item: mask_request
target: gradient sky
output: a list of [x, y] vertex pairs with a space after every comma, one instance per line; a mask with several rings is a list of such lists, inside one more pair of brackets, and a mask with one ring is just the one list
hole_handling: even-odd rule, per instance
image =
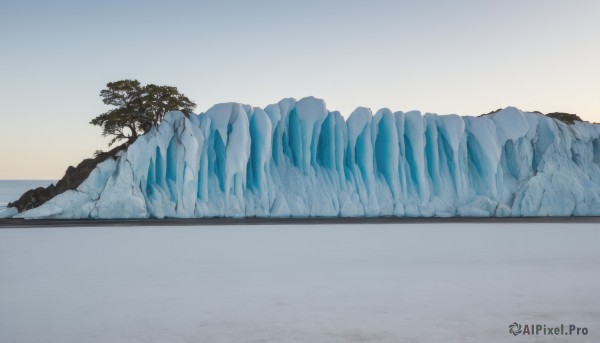
[[577, 113], [586, 120], [600, 122], [600, 1], [484, 1], [314, 1], [310, 0], [294, 1], [51, 1], [1, 0], [0, 8], [0, 179], [59, 179], [70, 164], [75, 164], [98, 149], [106, 149], [108, 140], [100, 136], [101, 129], [87, 124], [93, 117], [109, 109], [101, 103], [99, 92], [107, 82], [133, 77], [144, 83], [173, 85], [198, 104], [196, 112], [203, 112], [216, 102], [237, 101], [261, 107], [287, 97], [299, 98], [310, 95], [325, 99], [330, 110], [339, 110], [346, 116], [357, 106], [449, 114], [475, 115], [511, 105], [530, 111]]

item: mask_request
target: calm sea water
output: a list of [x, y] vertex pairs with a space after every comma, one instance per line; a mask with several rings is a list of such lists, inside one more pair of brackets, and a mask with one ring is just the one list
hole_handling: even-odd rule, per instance
[[0, 180], [0, 210], [6, 207], [8, 203], [16, 200], [25, 192], [30, 189], [40, 187], [46, 187], [53, 183], [57, 180]]

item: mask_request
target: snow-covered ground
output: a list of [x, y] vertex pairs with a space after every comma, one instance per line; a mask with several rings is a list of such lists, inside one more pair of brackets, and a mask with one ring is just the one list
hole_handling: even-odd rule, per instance
[[[327, 225], [183, 227], [129, 227], [0, 229], [0, 342], [332, 342], [579, 342], [600, 340], [600, 229], [594, 224], [395, 224], [391, 225]], [[508, 324], [514, 323], [573, 324], [589, 328], [588, 336], [551, 337], [514, 337], [508, 333]]]

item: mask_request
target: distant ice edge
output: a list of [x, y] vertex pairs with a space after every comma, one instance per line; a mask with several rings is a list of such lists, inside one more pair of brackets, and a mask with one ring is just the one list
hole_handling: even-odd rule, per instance
[[328, 111], [323, 100], [310, 97], [299, 100], [285, 99], [263, 109], [235, 103], [217, 104], [203, 114], [186, 117], [181, 112], [169, 112], [162, 123], [141, 137], [117, 158], [103, 161], [76, 190], [62, 193], [41, 206], [18, 214], [11, 212], [3, 216], [23, 218], [99, 218], [228, 217], [401, 216], [420, 217], [443, 216], [547, 216], [600, 215], [600, 126], [579, 122], [569, 125], [536, 113], [524, 113], [512, 106], [489, 116], [477, 117], [394, 112], [384, 108], [373, 114], [366, 108], [357, 108], [346, 121], [338, 112]]

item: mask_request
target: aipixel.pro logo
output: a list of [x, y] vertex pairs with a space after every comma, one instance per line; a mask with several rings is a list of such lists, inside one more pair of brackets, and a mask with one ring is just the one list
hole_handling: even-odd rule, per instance
[[522, 326], [516, 322], [515, 322], [510, 325], [509, 326], [509, 333], [514, 334], [512, 335], [516, 336], [521, 333], [522, 329]]
[[509, 325], [509, 333], [515, 336], [520, 335], [541, 335], [548, 336], [552, 335], [556, 336], [563, 335], [587, 335], [589, 330], [585, 327], [581, 327], [571, 324], [569, 325], [561, 324], [557, 326], [550, 326], [543, 324], [521, 324], [514, 322]]

